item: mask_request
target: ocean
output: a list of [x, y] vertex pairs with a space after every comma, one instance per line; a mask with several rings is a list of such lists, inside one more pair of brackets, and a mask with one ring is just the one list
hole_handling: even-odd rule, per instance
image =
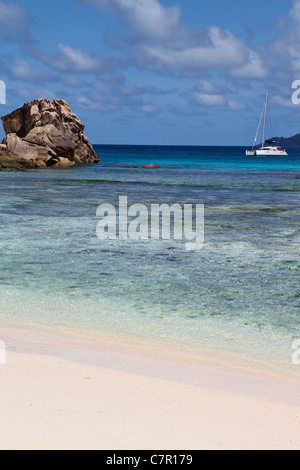
[[[300, 338], [300, 288], [299, 281], [300, 259], [299, 245], [300, 239], [300, 149], [289, 149], [289, 157], [245, 157], [245, 147], [101, 146], [94, 146], [101, 159], [99, 165], [89, 165], [67, 169], [52, 169], [21, 172], [0, 172], [1, 219], [0, 319], [4, 321], [69, 330], [93, 331], [117, 337], [134, 337], [146, 342], [163, 346], [176, 345], [195, 351], [205, 348], [215, 351], [231, 351], [248, 355], [263, 361], [271, 359], [283, 364], [290, 363], [293, 342]], [[96, 230], [99, 218], [95, 215], [100, 204], [118, 205], [120, 196], [127, 196], [129, 205], [142, 204], [149, 208], [153, 204], [204, 204], [205, 220], [205, 236], [203, 249], [196, 251], [187, 251], [182, 240], [146, 240], [98, 239]], [[159, 165], [154, 169], [141, 168], [148, 164]]]

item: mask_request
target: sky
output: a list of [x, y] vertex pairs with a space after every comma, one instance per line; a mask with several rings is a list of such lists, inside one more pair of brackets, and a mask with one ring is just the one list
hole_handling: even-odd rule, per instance
[[[278, 136], [288, 137], [300, 132], [300, 106], [292, 103], [292, 82], [300, 79], [300, 0], [252, 0], [246, 3], [239, 0], [95, 0], [0, 0], [0, 115], [5, 115], [29, 101], [39, 98], [66, 100], [85, 125], [87, 136], [93, 144], [197, 145], [252, 145], [267, 89], [270, 95], [267, 137]], [[2, 80], [6, 86], [6, 104], [2, 104], [3, 85]], [[5, 136], [1, 128], [0, 141]]]

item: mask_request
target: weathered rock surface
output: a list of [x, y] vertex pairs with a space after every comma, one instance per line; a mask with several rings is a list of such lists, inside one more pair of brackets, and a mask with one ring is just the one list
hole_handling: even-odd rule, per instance
[[161, 167], [158, 165], [148, 164], [150, 165], [147, 165], [140, 167], [136, 165], [125, 165], [125, 168], [132, 168], [139, 169], [137, 168], [150, 169], [158, 169]]
[[157, 165], [154, 165], [151, 164], [143, 166], [144, 169], [152, 169], [161, 168]]
[[15, 168], [40, 168], [50, 166], [61, 166], [66, 167], [81, 163], [98, 163], [99, 158], [83, 132], [85, 128], [83, 124], [71, 110], [67, 102], [63, 100], [56, 100], [52, 103], [45, 99], [37, 99], [27, 104], [8, 115], [1, 118], [6, 136], [0, 147], [0, 169]]
[[37, 169], [47, 165], [41, 160], [34, 160], [21, 158], [17, 155], [11, 152], [4, 146], [0, 143], [0, 171], [7, 170], [14, 170]]

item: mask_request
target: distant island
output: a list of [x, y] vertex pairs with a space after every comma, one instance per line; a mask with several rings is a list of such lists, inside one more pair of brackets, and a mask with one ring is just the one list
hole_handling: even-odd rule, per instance
[[271, 141], [275, 141], [278, 146], [285, 147], [300, 147], [300, 133], [298, 133], [294, 135], [294, 136], [286, 138], [284, 137], [273, 137], [270, 139], [267, 140]]

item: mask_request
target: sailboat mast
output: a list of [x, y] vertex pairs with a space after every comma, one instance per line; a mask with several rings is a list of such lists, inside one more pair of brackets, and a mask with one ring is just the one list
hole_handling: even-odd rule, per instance
[[[266, 95], [264, 103], [262, 107], [260, 118], [252, 148], [252, 150], [246, 150], [246, 156], [286, 156], [288, 155], [286, 151], [275, 145], [273, 145], [273, 142], [269, 140], [265, 140], [266, 121], [267, 115], [268, 104], [269, 96], [269, 92], [267, 88]], [[261, 147], [255, 149], [255, 145], [257, 141], [258, 135], [261, 130], [262, 125], [262, 138]]]
[[264, 147], [265, 141], [265, 134], [266, 118], [267, 109], [268, 99], [268, 90], [267, 88], [266, 95], [265, 103], [264, 114], [263, 130], [262, 139], [262, 147]]

